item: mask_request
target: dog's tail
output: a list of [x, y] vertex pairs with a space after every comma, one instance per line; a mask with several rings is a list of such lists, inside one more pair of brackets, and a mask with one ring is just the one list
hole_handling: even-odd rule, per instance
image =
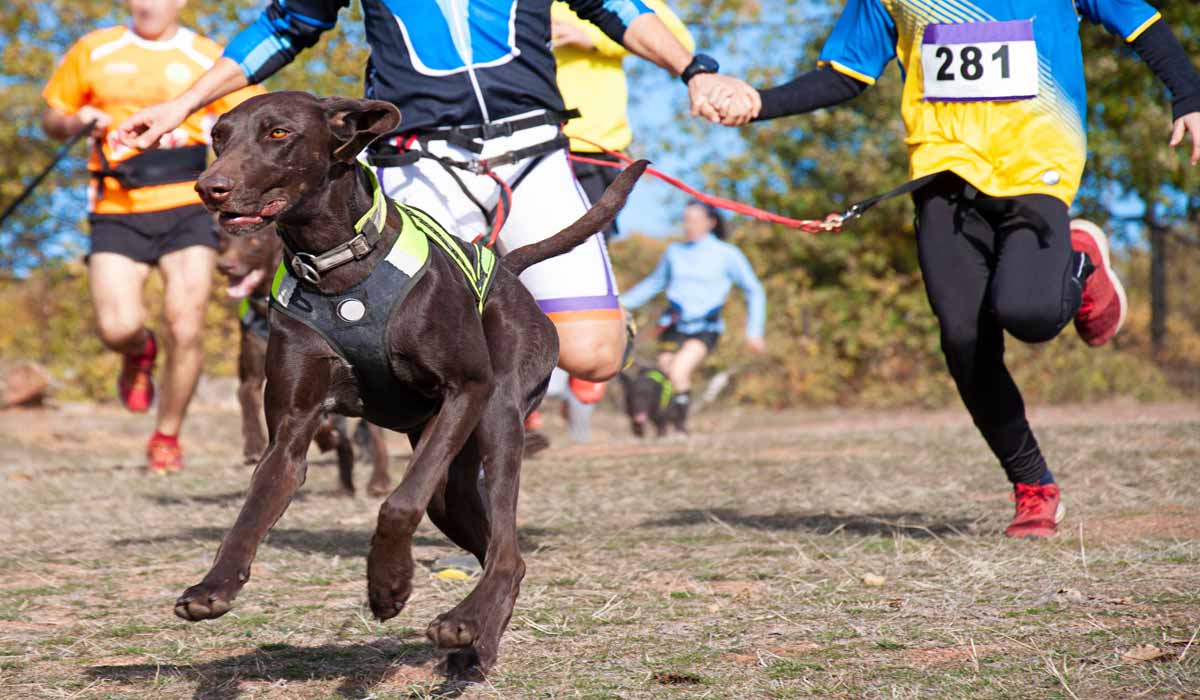
[[509, 270], [518, 275], [531, 266], [553, 257], [567, 253], [610, 224], [624, 205], [634, 186], [649, 164], [648, 160], [639, 160], [624, 169], [606, 190], [600, 200], [578, 220], [556, 234], [539, 242], [520, 247], [503, 256], [502, 262]]

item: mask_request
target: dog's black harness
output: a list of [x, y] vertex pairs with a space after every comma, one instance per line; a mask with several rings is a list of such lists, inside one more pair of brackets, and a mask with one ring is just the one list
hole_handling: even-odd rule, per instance
[[[387, 408], [394, 405], [397, 397], [410, 395], [412, 391], [400, 386], [393, 373], [388, 350], [391, 346], [387, 321], [428, 269], [431, 243], [463, 272], [462, 278], [471, 290], [481, 314], [496, 269], [497, 259], [492, 251], [480, 245], [459, 241], [421, 210], [393, 202], [384, 196], [375, 174], [368, 169], [374, 189], [372, 207], [356, 227], [356, 239], [368, 221], [382, 229], [388, 206], [395, 206], [400, 215], [401, 230], [390, 252], [361, 282], [338, 294], [322, 293], [293, 268], [296, 256], [286, 257], [278, 269], [272, 287], [271, 309], [302, 323], [321, 335], [355, 373], [366, 420], [394, 429], [410, 429], [414, 425], [395, 425]], [[423, 422], [436, 408], [436, 403], [431, 401]]]

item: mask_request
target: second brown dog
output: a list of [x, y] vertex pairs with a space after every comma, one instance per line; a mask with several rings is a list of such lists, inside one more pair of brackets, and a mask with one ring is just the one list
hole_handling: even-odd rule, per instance
[[[241, 410], [244, 460], [246, 464], [257, 464], [267, 447], [268, 439], [264, 418], [263, 394], [266, 372], [267, 341], [269, 332], [268, 305], [273, 277], [282, 260], [284, 246], [272, 226], [240, 236], [232, 236], [220, 229], [218, 271], [228, 279], [227, 292], [231, 298], [240, 300], [239, 310], [240, 344], [238, 360], [238, 398]], [[336, 452], [340, 494], [349, 496], [354, 494], [353, 472], [356, 457], [346, 417], [327, 413], [313, 440], [323, 453]], [[366, 488], [371, 496], [386, 496], [391, 489], [387, 448], [380, 428], [364, 421], [359, 428], [367, 439], [360, 441], [369, 456], [373, 470]]]

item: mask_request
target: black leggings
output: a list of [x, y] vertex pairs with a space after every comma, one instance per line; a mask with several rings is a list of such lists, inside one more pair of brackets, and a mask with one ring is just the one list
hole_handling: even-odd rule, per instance
[[959, 392], [973, 420], [1013, 483], [1038, 483], [1046, 473], [1046, 463], [1027, 421], [1022, 397], [1004, 363], [1004, 331], [1027, 343], [1051, 341], [1073, 319], [1080, 305], [1085, 259], [1071, 249], [1068, 208], [1062, 201], [1047, 195], [1036, 194], [1010, 198], [991, 197], [981, 193], [954, 174], [946, 173], [915, 194], [919, 255], [929, 301], [940, 324], [942, 349]]

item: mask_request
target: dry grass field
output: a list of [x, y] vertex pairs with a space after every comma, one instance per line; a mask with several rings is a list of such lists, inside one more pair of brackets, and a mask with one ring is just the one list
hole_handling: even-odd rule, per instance
[[387, 625], [375, 623], [365, 608], [365, 556], [377, 506], [373, 498], [337, 499], [330, 459], [314, 455], [306, 487], [259, 552], [252, 579], [231, 613], [216, 621], [189, 625], [171, 614], [174, 597], [201, 577], [240, 504], [249, 469], [240, 465], [236, 416], [225, 407], [199, 410], [185, 439], [191, 463], [178, 478], [150, 478], [138, 470], [147, 421], [106, 408], [75, 406], [0, 415], [0, 699], [71, 698], [322, 699], [359, 698], [1032, 698], [1200, 698], [1200, 406], [1114, 405], [1036, 410], [1035, 424], [1067, 498], [1068, 517], [1056, 541], [1010, 542], [999, 536], [1012, 511], [1003, 477], [960, 410], [928, 414], [840, 412], [700, 414], [691, 440], [635, 443], [615, 416], [601, 418], [593, 445], [553, 449], [525, 465], [520, 522], [528, 574], [497, 668], [485, 684], [451, 686], [433, 672], [437, 658], [422, 636], [427, 622], [466, 593], [469, 583], [441, 581], [427, 571], [432, 560], [452, 550], [431, 526], [423, 524], [415, 558], [421, 563], [411, 605]]

